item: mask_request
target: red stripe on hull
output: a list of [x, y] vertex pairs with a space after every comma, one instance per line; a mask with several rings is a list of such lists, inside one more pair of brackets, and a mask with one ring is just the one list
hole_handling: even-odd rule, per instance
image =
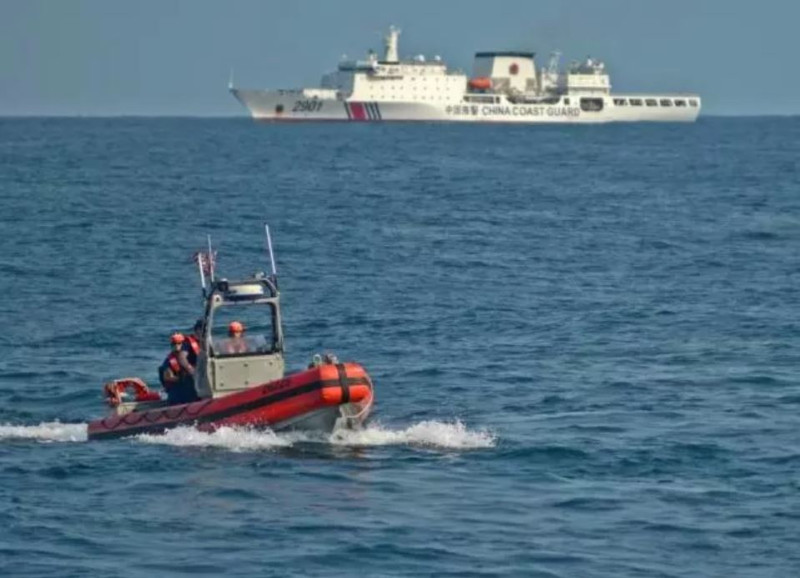
[[351, 113], [353, 120], [363, 121], [367, 120], [367, 114], [366, 109], [364, 103], [358, 103], [354, 102], [350, 103], [350, 107]]

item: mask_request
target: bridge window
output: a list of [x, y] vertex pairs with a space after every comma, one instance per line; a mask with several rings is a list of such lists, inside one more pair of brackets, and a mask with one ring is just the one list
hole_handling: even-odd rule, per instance
[[653, 107], [658, 106], [657, 100], [655, 99], [646, 99], [646, 105], [649, 107]]
[[622, 98], [615, 98], [614, 101], [614, 105], [617, 106], [627, 106], [628, 103], [626, 99]]
[[589, 112], [598, 112], [603, 110], [604, 103], [602, 98], [580, 98], [580, 107], [582, 111]]
[[690, 99], [689, 101], [689, 105], [692, 107], [698, 107], [698, 101], [694, 99]]
[[630, 105], [633, 106], [641, 106], [644, 104], [643, 103], [642, 99], [630, 99]]
[[684, 107], [686, 106], [686, 102], [685, 100], [677, 99], [674, 102], [676, 107]]
[[671, 107], [672, 105], [672, 101], [669, 99], [661, 99], [660, 101], [660, 105], [663, 107]]

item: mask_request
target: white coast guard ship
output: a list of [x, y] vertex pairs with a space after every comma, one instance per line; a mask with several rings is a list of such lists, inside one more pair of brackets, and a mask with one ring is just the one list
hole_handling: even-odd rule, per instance
[[581, 63], [573, 63], [564, 73], [558, 69], [558, 53], [554, 53], [546, 69], [537, 66], [534, 53], [510, 51], [476, 53], [471, 78], [459, 71], [450, 70], [438, 55], [429, 60], [420, 54], [409, 60], [400, 60], [398, 56], [399, 29], [392, 27], [385, 39], [385, 53], [381, 60], [371, 50], [366, 60], [340, 62], [337, 70], [323, 76], [320, 88], [261, 90], [238, 89], [230, 82], [229, 89], [257, 120], [274, 121], [441, 121], [509, 123], [595, 123], [629, 121], [690, 122], [696, 120], [701, 107], [701, 98], [694, 94], [612, 94], [609, 76], [602, 62], [589, 58]]

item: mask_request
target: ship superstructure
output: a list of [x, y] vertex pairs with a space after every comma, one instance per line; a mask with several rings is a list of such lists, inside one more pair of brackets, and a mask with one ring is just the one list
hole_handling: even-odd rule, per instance
[[428, 60], [423, 54], [404, 60], [399, 59], [398, 40], [400, 31], [392, 26], [386, 36], [383, 59], [371, 50], [365, 60], [342, 60], [335, 71], [324, 75], [319, 88], [263, 90], [237, 89], [231, 82], [230, 90], [257, 120], [424, 121], [552, 123], [565, 122], [595, 123], [621, 121], [695, 121], [701, 108], [701, 98], [694, 94], [612, 94], [610, 78], [603, 62], [590, 58], [560, 70], [558, 53], [553, 53], [546, 67], [537, 67], [535, 53], [520, 51], [479, 52], [475, 54], [472, 76], [450, 69], [438, 55]]

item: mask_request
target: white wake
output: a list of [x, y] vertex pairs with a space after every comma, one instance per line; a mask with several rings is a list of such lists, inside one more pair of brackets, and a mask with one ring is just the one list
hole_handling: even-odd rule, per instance
[[486, 429], [469, 430], [461, 421], [457, 420], [453, 422], [425, 421], [415, 424], [405, 429], [395, 430], [376, 424], [360, 430], [341, 430], [329, 436], [330, 442], [337, 445], [356, 446], [370, 446], [403, 445], [450, 449], [477, 449], [494, 447], [496, 443], [496, 436]]
[[459, 450], [490, 448], [496, 444], [496, 436], [487, 430], [470, 430], [460, 421], [448, 422], [424, 421], [406, 428], [394, 430], [377, 424], [358, 430], [340, 430], [329, 435], [307, 432], [276, 433], [270, 430], [235, 427], [222, 427], [212, 432], [204, 432], [188, 427], [182, 427], [171, 430], [162, 435], [139, 435], [136, 439], [143, 443], [168, 445], [180, 447], [198, 447], [221, 448], [237, 452], [266, 450], [289, 447], [304, 443], [315, 443], [357, 447], [400, 445]]
[[246, 428], [222, 427], [212, 432], [202, 432], [192, 427], [179, 427], [158, 435], [143, 434], [135, 437], [138, 441], [151, 444], [169, 445], [180, 447], [207, 447], [222, 448], [237, 452], [270, 449], [291, 446], [292, 441], [280, 437], [270, 430], [258, 430]]
[[[394, 429], [376, 424], [357, 430], [339, 430], [330, 435], [304, 432], [276, 433], [270, 430], [235, 427], [222, 427], [212, 432], [203, 432], [191, 427], [179, 427], [158, 435], [144, 434], [131, 438], [141, 443], [185, 447], [221, 448], [236, 452], [272, 450], [307, 443], [314, 443], [353, 447], [389, 446], [394, 445], [449, 450], [464, 450], [490, 448], [496, 446], [496, 436], [488, 429], [469, 429], [459, 419], [451, 422], [435, 421], [423, 421], [403, 429]], [[68, 424], [57, 422], [28, 425], [0, 424], [0, 440], [27, 439], [42, 442], [87, 442], [87, 424]]]
[[4, 424], [0, 424], [0, 440], [13, 439], [27, 439], [36, 440], [42, 442], [84, 442], [88, 440], [87, 428], [87, 424], [83, 423], [79, 424], [66, 424], [58, 422], [49, 422], [31, 426]]

